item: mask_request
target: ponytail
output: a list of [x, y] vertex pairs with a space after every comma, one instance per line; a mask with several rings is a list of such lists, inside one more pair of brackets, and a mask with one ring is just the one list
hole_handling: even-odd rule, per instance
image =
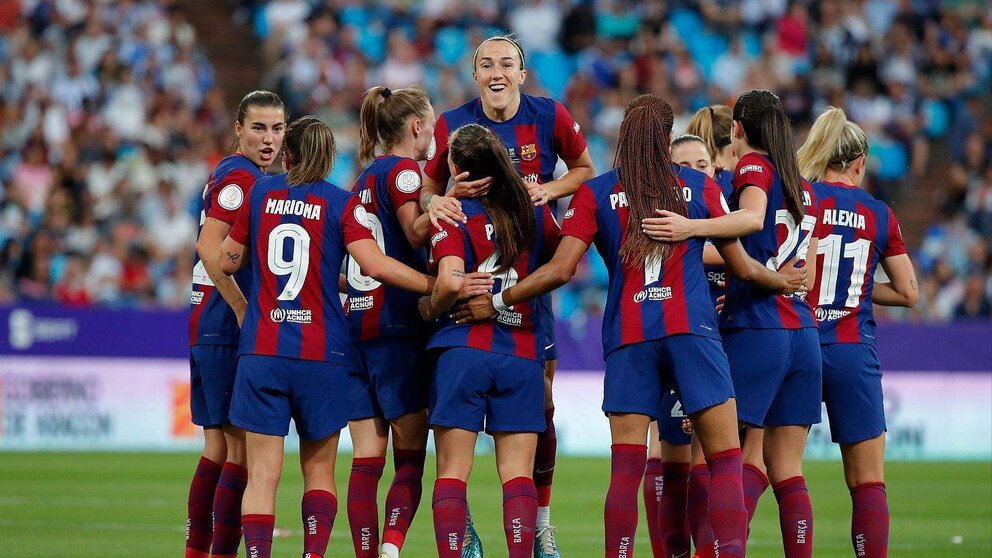
[[381, 86], [375, 86], [366, 91], [359, 113], [359, 132], [360, 136], [359, 159], [362, 164], [368, 164], [374, 158], [376, 148], [380, 146], [386, 151], [402, 140], [407, 122], [411, 117], [418, 118], [427, 117], [431, 107], [427, 93], [418, 87], [410, 87], [394, 90]]
[[843, 171], [850, 162], [867, 153], [868, 146], [866, 137], [862, 129], [856, 124], [848, 120], [844, 111], [840, 108], [830, 107], [816, 119], [805, 142], [797, 153], [800, 172], [810, 181], [818, 181], [823, 179], [828, 168]]
[[686, 130], [686, 134], [692, 134], [701, 137], [710, 153], [711, 159], [715, 161], [720, 150], [731, 143], [732, 117], [732, 110], [727, 105], [712, 105], [698, 110], [691, 119]]
[[526, 251], [530, 243], [538, 234], [535, 215], [525, 184], [513, 165], [501, 140], [486, 128], [477, 124], [468, 124], [457, 129], [451, 137], [449, 148], [453, 162], [463, 171], [469, 172], [469, 181], [489, 176], [493, 178], [490, 189], [480, 200], [493, 224], [495, 237], [502, 255], [496, 274], [509, 270]]
[[285, 135], [284, 157], [292, 164], [287, 174], [287, 183], [291, 185], [308, 184], [324, 180], [328, 177], [332, 169], [335, 152], [335, 143], [333, 135], [329, 127], [315, 116], [309, 115], [300, 118], [290, 124]]
[[740, 96], [733, 110], [733, 120], [741, 122], [748, 144], [752, 147], [767, 151], [781, 179], [787, 208], [797, 224], [801, 221], [805, 213], [803, 190], [803, 181], [798, 167], [790, 123], [779, 98], [772, 92], [765, 90], [750, 90]]
[[628, 104], [620, 127], [616, 158], [617, 168], [630, 209], [627, 222], [626, 241], [620, 248], [620, 255], [625, 264], [631, 265], [639, 263], [650, 257], [665, 262], [675, 249], [672, 243], [653, 241], [641, 229], [642, 219], [653, 217], [654, 209], [658, 208], [668, 210], [683, 216], [688, 216], [688, 210], [681, 186], [673, 168], [669, 147], [674, 116], [671, 106], [663, 100], [653, 95], [641, 95]]

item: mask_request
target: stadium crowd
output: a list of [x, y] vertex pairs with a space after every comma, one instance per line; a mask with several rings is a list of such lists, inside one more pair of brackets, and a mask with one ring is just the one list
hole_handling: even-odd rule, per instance
[[[871, 165], [866, 188], [892, 205], [899, 216], [903, 207], [939, 208], [912, 252], [921, 276], [921, 302], [910, 311], [879, 313], [890, 319], [937, 321], [990, 316], [992, 303], [992, 102], [992, 8], [981, 2], [882, 1], [688, 0], [666, 2], [534, 0], [530, 2], [429, 0], [378, 2], [277, 0], [236, 2], [235, 16], [251, 22], [260, 43], [267, 87], [282, 92], [291, 118], [313, 112], [333, 127], [339, 153], [330, 181], [349, 188], [359, 171], [357, 118], [362, 92], [373, 82], [395, 87], [423, 83], [439, 112], [476, 96], [470, 74], [472, 47], [488, 34], [506, 29], [517, 35], [528, 54], [525, 92], [560, 98], [583, 128], [598, 172], [611, 166], [623, 106], [638, 93], [651, 92], [670, 100], [676, 113], [676, 130], [682, 130], [694, 110], [711, 103], [728, 103], [744, 90], [761, 87], [779, 92], [801, 141], [814, 118], [828, 106], [841, 106], [869, 134]], [[169, 3], [145, 1], [20, 0], [0, 5], [0, 301], [52, 300], [75, 305], [99, 304], [183, 308], [187, 303], [200, 193], [210, 170], [230, 148], [232, 119], [190, 23]], [[601, 259], [588, 259], [570, 284], [558, 292], [558, 315], [582, 328], [586, 316], [601, 314], [607, 275]]]

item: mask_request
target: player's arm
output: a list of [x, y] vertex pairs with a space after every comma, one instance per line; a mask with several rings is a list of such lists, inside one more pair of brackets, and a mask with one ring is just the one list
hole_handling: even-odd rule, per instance
[[589, 245], [578, 238], [566, 235], [562, 237], [554, 254], [550, 261], [540, 267], [521, 281], [493, 297], [488, 295], [478, 296], [457, 307], [451, 317], [458, 323], [483, 320], [495, 316], [497, 310], [505, 310], [516, 304], [527, 301], [548, 293], [568, 282], [574, 275], [578, 264]]
[[798, 255], [785, 264], [777, 271], [771, 270], [749, 256], [745, 251], [739, 240], [735, 239], [717, 240], [714, 245], [729, 272], [740, 280], [754, 284], [765, 289], [778, 292], [789, 293], [806, 290], [807, 266], [796, 268], [795, 264], [799, 261]]
[[887, 306], [903, 306], [911, 309], [918, 301], [919, 295], [916, 273], [909, 257], [906, 253], [883, 258], [881, 262], [882, 267], [889, 279], [889, 282], [875, 282], [872, 294], [872, 303]]
[[[547, 199], [543, 200], [544, 203], [574, 194], [580, 185], [594, 177], [595, 172], [591, 156], [587, 148], [575, 159], [563, 159], [568, 169], [561, 177], [541, 185], [546, 192]], [[542, 200], [535, 198], [534, 192], [531, 192], [532, 201], [537, 202]]]
[[377, 243], [372, 238], [364, 238], [347, 243], [347, 250], [361, 268], [363, 273], [376, 280], [390, 286], [403, 289], [422, 294], [429, 294], [434, 284], [434, 278], [413, 269], [399, 261], [382, 253]]
[[436, 319], [440, 314], [448, 310], [458, 298], [464, 283], [465, 267], [463, 258], [456, 256], [444, 256], [438, 262], [438, 275], [431, 294], [420, 299], [419, 309], [422, 317], [428, 321]]
[[222, 246], [232, 227], [227, 223], [218, 219], [208, 217], [201, 228], [195, 247], [207, 273], [213, 283], [215, 288], [229, 305], [238, 317], [240, 323], [246, 308], [246, 299], [238, 284], [230, 275], [241, 267], [243, 258], [244, 246], [240, 252], [234, 253], [236, 262], [230, 262], [239, 264], [230, 274], [220, 265], [229, 258], [221, 256], [224, 252]]
[[416, 248], [423, 246], [430, 234], [430, 229], [431, 223], [428, 215], [422, 212], [418, 204], [411, 201], [403, 204], [396, 209], [396, 213], [397, 219], [410, 245]]
[[724, 265], [724, 260], [714, 243], [708, 243], [704, 246], [703, 253], [703, 261], [704, 265], [716, 265], [720, 266]]
[[658, 209], [654, 210], [658, 217], [643, 219], [642, 229], [648, 237], [659, 241], [676, 242], [691, 238], [737, 238], [763, 230], [765, 215], [767, 205], [767, 196], [763, 190], [757, 187], [745, 187], [741, 193], [739, 201], [740, 209], [719, 217], [700, 219], [690, 219], [669, 211]]

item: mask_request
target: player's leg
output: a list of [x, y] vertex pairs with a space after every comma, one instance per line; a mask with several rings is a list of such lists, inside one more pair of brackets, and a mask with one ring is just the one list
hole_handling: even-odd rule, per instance
[[437, 479], [435, 483], [432, 502], [435, 535], [439, 558], [460, 558], [462, 554], [463, 536], [465, 531], [467, 518], [467, 482], [473, 465], [475, 445], [479, 432], [455, 428], [434, 426], [435, 444], [437, 456]]
[[204, 439], [204, 447], [190, 484], [187, 503], [188, 518], [185, 551], [185, 558], [208, 558], [213, 530], [212, 511], [214, 496], [226, 454], [226, 447], [223, 431], [218, 427], [205, 427], [203, 431]]
[[642, 494], [645, 507], [648, 530], [653, 555], [657, 558], [661, 557], [666, 558], [663, 546], [661, 531], [661, 519], [658, 514], [663, 491], [662, 472], [662, 454], [657, 421], [652, 421], [649, 427], [648, 438], [648, 457], [642, 484]]
[[558, 558], [558, 553], [555, 539], [555, 531], [550, 524], [550, 506], [554, 471], [556, 462], [557, 440], [554, 419], [553, 382], [557, 366], [557, 353], [553, 330], [548, 341], [552, 346], [546, 350], [547, 361], [544, 366], [544, 413], [545, 429], [538, 435], [533, 477], [538, 494], [537, 528], [539, 545], [535, 549], [535, 558]]
[[852, 498], [852, 513], [851, 536], [856, 555], [871, 558], [887, 556], [889, 516], [884, 478], [885, 422], [880, 367], [874, 346], [864, 344], [845, 343], [821, 345], [823, 367], [823, 398], [829, 418], [832, 440], [840, 445], [844, 465], [845, 479]]
[[635, 413], [610, 413], [609, 418], [612, 442], [611, 451], [611, 478], [604, 509], [605, 539], [605, 557], [610, 558], [618, 558], [632, 554], [638, 518], [637, 494], [646, 464], [646, 448], [645, 441], [651, 417]]
[[248, 473], [246, 466], [245, 431], [227, 423], [222, 429], [227, 449], [226, 459], [216, 488], [213, 505], [214, 530], [211, 547], [211, 558], [231, 558], [236, 557], [242, 536], [241, 516], [243, 495], [247, 485]]
[[661, 482], [662, 489], [657, 513], [664, 557], [688, 555], [692, 547], [687, 518], [687, 489], [690, 455], [692, 426], [688, 417], [684, 414], [682, 404], [677, 395], [672, 390], [663, 398], [662, 413], [658, 420], [662, 463]]
[[495, 432], [496, 465], [502, 486], [503, 496], [503, 518], [509, 558], [528, 558], [533, 553], [538, 502], [537, 490], [531, 477], [538, 434], [525, 432]]
[[696, 549], [696, 556], [702, 556], [700, 549], [712, 549], [714, 545], [714, 537], [709, 521], [709, 497], [710, 473], [697, 434], [694, 433], [692, 437], [690, 469], [687, 484], [687, 517], [693, 543]]
[[[323, 558], [328, 544], [337, 510], [337, 495], [334, 474], [337, 451], [340, 433], [336, 432], [329, 436], [321, 439], [311, 440], [300, 438], [300, 461], [304, 484], [304, 493], [301, 504], [301, 509], [304, 527], [304, 547], [303, 554], [312, 558]], [[364, 536], [370, 537], [372, 533], [365, 533]]]
[[764, 429], [753, 426], [744, 426], [742, 450], [744, 459], [743, 473], [745, 504], [748, 512], [749, 520], [753, 518], [760, 498], [769, 486], [766, 467], [764, 463], [763, 448]]
[[284, 437], [252, 432], [246, 432], [246, 451], [248, 463], [248, 480], [242, 506], [242, 522], [244, 534], [246, 555], [267, 558], [271, 556], [272, 537], [274, 528], [275, 500], [283, 463]]
[[396, 558], [402, 548], [407, 533], [419, 506], [422, 495], [422, 483], [428, 433], [427, 410], [406, 414], [391, 421], [395, 475], [385, 500], [385, 523], [382, 540], [382, 552], [386, 558]]
[[856, 555], [868, 558], [883, 558], [887, 557], [889, 524], [890, 520], [884, 476], [885, 433], [875, 438], [852, 444], [845, 444], [841, 446], [846, 481], [852, 497], [852, 542]]
[[389, 425], [381, 415], [369, 418], [349, 421], [348, 426], [353, 442], [354, 452], [348, 486], [347, 497], [347, 512], [356, 558], [372, 558], [378, 556], [379, 548], [379, 534], [377, 496], [379, 483], [384, 469], [389, 430]]

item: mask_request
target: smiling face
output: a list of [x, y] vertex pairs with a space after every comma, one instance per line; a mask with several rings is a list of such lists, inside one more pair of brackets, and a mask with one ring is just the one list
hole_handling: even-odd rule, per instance
[[522, 62], [520, 53], [516, 46], [505, 40], [489, 40], [480, 47], [476, 56], [473, 77], [477, 85], [484, 107], [499, 114], [519, 105], [520, 87], [526, 79], [526, 70], [522, 70]]
[[681, 166], [695, 169], [705, 173], [712, 178], [715, 170], [706, 146], [702, 143], [698, 141], [687, 141], [679, 144], [671, 148], [671, 157], [673, 162]]
[[244, 122], [236, 122], [235, 131], [238, 138], [238, 150], [255, 164], [264, 170], [272, 164], [282, 147], [286, 124], [284, 111], [280, 108], [272, 107], [250, 106], [245, 113]]

